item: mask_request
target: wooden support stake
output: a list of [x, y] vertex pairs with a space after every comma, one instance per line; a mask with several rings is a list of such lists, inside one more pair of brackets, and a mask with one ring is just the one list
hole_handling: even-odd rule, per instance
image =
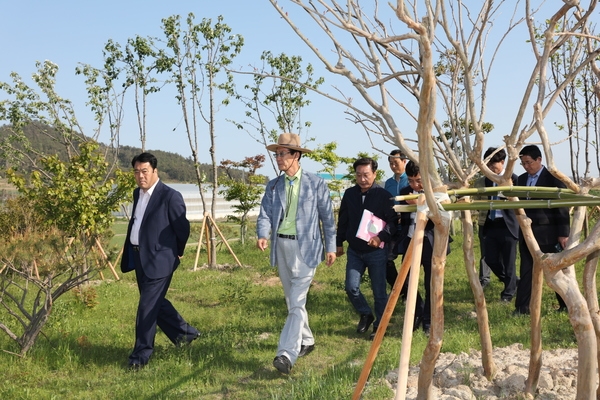
[[109, 261], [107, 256], [103, 249], [103, 248], [98, 238], [96, 238], [95, 243], [97, 247], [101, 254], [108, 264], [109, 267], [114, 276], [117, 281], [120, 280], [120, 279], [113, 266], [111, 262]]
[[[414, 312], [416, 301], [423, 244], [424, 235], [424, 231], [427, 221], [426, 213], [422, 211], [417, 211], [416, 226], [411, 242], [415, 242], [411, 265], [411, 270], [407, 298], [400, 356], [398, 378], [395, 400], [404, 400], [406, 396], [406, 392], [409, 367], [410, 354], [414, 321]], [[421, 194], [417, 202], [420, 207], [425, 204], [425, 196]]]
[[202, 222], [200, 234], [198, 242], [195, 260], [194, 264], [193, 271], [196, 271], [197, 269], [200, 252], [202, 244], [203, 235], [204, 235], [205, 226], [207, 218], [207, 213], [204, 213], [203, 219]]
[[239, 266], [242, 267], [241, 263], [237, 257], [228, 243], [226, 239], [210, 215], [208, 215], [213, 227], [217, 232], [227, 247], [230, 253], [234, 258]]
[[402, 265], [391, 292], [379, 326], [371, 346], [352, 397], [353, 400], [359, 400], [363, 391], [375, 360], [390, 319], [392, 315], [402, 288], [411, 265], [414, 243], [412, 240], [406, 253], [403, 258]]
[[34, 272], [37, 279], [40, 280], [39, 273], [36, 261], [35, 260], [34, 258], [33, 262]]
[[[207, 260], [209, 266], [211, 264], [212, 248], [210, 240], [210, 229], [207, 227], [206, 231], [205, 229], [205, 234], [207, 249]], [[204, 216], [210, 220], [210, 216], [208, 213]]]

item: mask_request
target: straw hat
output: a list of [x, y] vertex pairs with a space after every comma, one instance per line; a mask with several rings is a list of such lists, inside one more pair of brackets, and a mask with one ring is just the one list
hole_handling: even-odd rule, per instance
[[297, 151], [304, 153], [309, 153], [313, 151], [300, 146], [301, 143], [299, 135], [292, 133], [281, 133], [276, 144], [267, 145], [266, 149], [270, 151], [276, 151], [277, 147], [282, 147]]

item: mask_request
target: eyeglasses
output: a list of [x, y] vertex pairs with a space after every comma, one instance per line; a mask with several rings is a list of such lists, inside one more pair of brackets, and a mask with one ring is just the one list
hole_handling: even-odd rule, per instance
[[285, 155], [290, 154], [292, 153], [288, 151], [289, 152], [285, 152], [281, 151], [283, 152], [273, 153], [273, 156], [276, 158], [283, 158]]
[[528, 166], [533, 164], [537, 161], [533, 160], [535, 161], [531, 161], [521, 162], [522, 167], [523, 166]]

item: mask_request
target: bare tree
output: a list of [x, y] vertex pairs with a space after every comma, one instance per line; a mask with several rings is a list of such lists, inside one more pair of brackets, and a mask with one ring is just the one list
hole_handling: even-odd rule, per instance
[[[499, 185], [507, 184], [514, 169], [520, 148], [536, 134], [543, 146], [548, 169], [576, 192], [584, 191], [555, 167], [545, 121], [557, 98], [585, 65], [591, 65], [598, 54], [592, 46], [585, 46], [586, 54], [551, 92], [547, 86], [548, 59], [571, 38], [582, 41], [590, 37], [586, 24], [597, 3], [591, 0], [585, 8], [577, 2], [565, 1], [548, 20], [541, 43], [536, 41], [534, 23], [539, 9], [534, 9], [529, 1], [512, 2], [502, 1], [398, 1], [391, 3], [348, 1], [343, 3], [321, 0], [309, 1], [293, 0], [289, 2], [308, 14], [314, 22], [314, 26], [301, 28], [293, 23], [293, 12], [272, 0], [272, 4], [329, 71], [346, 78], [358, 99], [338, 88], [341, 98], [325, 95], [346, 105], [355, 122], [362, 124], [368, 135], [380, 135], [403, 150], [410, 159], [419, 163], [423, 175], [430, 178], [423, 183], [430, 217], [436, 224], [432, 279], [432, 332], [420, 366], [419, 398], [430, 398], [433, 369], [442, 343], [443, 323], [442, 299], [446, 241], [448, 236], [448, 219], [438, 206], [448, 198], [443, 194], [448, 186], [468, 186], [472, 178], [479, 170]], [[525, 21], [531, 35], [521, 39], [531, 41], [535, 62], [510, 131], [503, 139], [509, 157], [504, 175], [495, 175], [487, 167], [483, 158], [489, 79], [500, 48], [514, 29]], [[577, 388], [582, 398], [588, 398], [597, 363], [588, 350], [596, 348], [589, 312], [575, 280], [572, 263], [598, 250], [591, 239], [559, 256], [541, 254], [521, 209], [520, 223], [537, 267], [546, 274], [546, 282], [566, 298], [580, 347], [580, 377]], [[484, 368], [489, 379], [495, 374], [484, 298], [475, 272], [472, 246], [473, 239], [470, 212], [464, 212], [465, 263], [477, 307]], [[532, 319], [532, 362], [526, 392], [535, 393], [539, 368], [539, 324]], [[316, 45], [305, 32], [316, 35], [314, 27], [331, 42], [330, 50]], [[497, 34], [492, 35], [492, 28], [500, 24], [500, 12], [512, 15]], [[458, 182], [449, 182], [438, 171], [450, 170]], [[448, 117], [447, 124], [439, 122], [438, 103]], [[574, 218], [574, 228], [580, 223], [583, 212], [579, 209]], [[413, 151], [411, 131], [416, 131], [417, 152]], [[541, 285], [534, 286], [534, 293], [541, 295]], [[458, 143], [463, 152], [452, 151]], [[579, 230], [573, 229], [572, 244]], [[449, 126], [450, 138], [445, 134]]]

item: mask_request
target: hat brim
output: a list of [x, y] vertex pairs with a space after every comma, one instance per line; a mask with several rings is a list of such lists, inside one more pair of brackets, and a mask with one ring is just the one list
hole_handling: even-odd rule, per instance
[[272, 144], [265, 147], [269, 151], [276, 151], [278, 147], [283, 147], [292, 150], [298, 151], [302, 153], [310, 153], [313, 151], [312, 150], [295, 146], [286, 145], [282, 144]]

